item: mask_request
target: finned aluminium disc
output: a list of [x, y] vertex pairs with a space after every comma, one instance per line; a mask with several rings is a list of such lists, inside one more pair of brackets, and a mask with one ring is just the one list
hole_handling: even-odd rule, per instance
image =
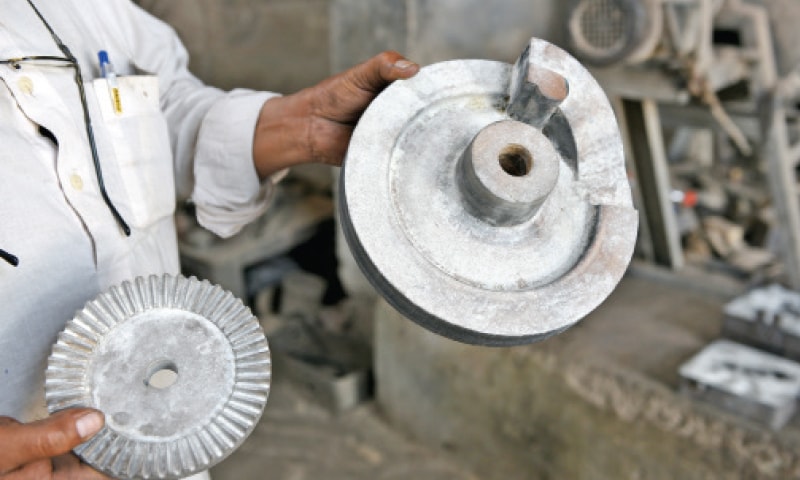
[[53, 347], [46, 373], [46, 399], [50, 413], [73, 407], [89, 407], [103, 411], [106, 421], [104, 428], [90, 440], [75, 449], [76, 454], [96, 469], [117, 478], [165, 479], [180, 478], [208, 469], [232, 453], [253, 430], [265, 407], [270, 389], [271, 363], [268, 343], [257, 320], [241, 301], [220, 287], [194, 278], [165, 275], [137, 279], [112, 288], [87, 304], [66, 326]]

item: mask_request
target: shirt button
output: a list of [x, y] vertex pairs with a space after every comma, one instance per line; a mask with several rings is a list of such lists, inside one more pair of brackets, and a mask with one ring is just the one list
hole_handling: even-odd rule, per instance
[[75, 190], [80, 191], [82, 190], [83, 186], [83, 181], [80, 175], [76, 174], [72, 174], [70, 177], [70, 181], [71, 185]]
[[31, 78], [26, 76], [23, 76], [18, 79], [17, 84], [20, 90], [27, 95], [33, 94], [34, 84]]

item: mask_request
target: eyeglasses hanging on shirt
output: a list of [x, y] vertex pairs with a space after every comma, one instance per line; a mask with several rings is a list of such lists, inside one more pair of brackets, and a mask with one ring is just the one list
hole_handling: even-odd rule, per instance
[[15, 267], [19, 266], [19, 258], [14, 255], [4, 250], [0, 249], [0, 258], [1, 258], [11, 265]]
[[[62, 53], [64, 57], [44, 55], [25, 56], [12, 59], [0, 59], [0, 64], [6, 64], [18, 70], [28, 66], [60, 66], [74, 68], [74, 80], [77, 86], [83, 111], [84, 123], [98, 182], [99, 191], [105, 203], [118, 224], [126, 236], [130, 236], [131, 232], [130, 228], [112, 202], [106, 190], [96, 145], [79, 64], [77, 59], [61, 40], [31, 0], [27, 0], [28, 3], [49, 32], [57, 46]], [[0, 257], [16, 266], [9, 258], [13, 258], [18, 263], [14, 256], [0, 249]]]

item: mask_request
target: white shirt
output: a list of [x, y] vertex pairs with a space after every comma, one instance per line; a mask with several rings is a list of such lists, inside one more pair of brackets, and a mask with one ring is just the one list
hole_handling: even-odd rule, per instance
[[[0, 64], [0, 248], [18, 257], [21, 263], [15, 268], [0, 259], [0, 414], [27, 420], [42, 410], [44, 373], [49, 350], [67, 321], [89, 300], [112, 285], [143, 275], [179, 272], [179, 265], [173, 214], [176, 197], [193, 197], [201, 224], [221, 235], [231, 235], [264, 211], [273, 183], [260, 184], [253, 165], [252, 142], [258, 111], [272, 94], [240, 90], [227, 93], [203, 85], [187, 71], [188, 56], [173, 30], [126, 0], [33, 0], [37, 7], [80, 63], [104, 180], [111, 200], [133, 230], [130, 238], [124, 235], [100, 195], [85, 129], [73, 68], [25, 64], [19, 69]], [[62, 55], [47, 30], [25, 0], [0, 0], [0, 60], [35, 55]], [[97, 51], [106, 50], [119, 76], [122, 114], [114, 113], [106, 81], [100, 76]], [[58, 144], [41, 133], [40, 126], [51, 131]]]

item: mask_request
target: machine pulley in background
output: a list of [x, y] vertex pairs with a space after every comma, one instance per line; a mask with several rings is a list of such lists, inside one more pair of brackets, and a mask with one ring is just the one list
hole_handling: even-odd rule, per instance
[[345, 236], [359, 266], [378, 291], [405, 316], [437, 333], [468, 343], [499, 346], [529, 343], [568, 328], [600, 304], [616, 286], [632, 257], [638, 224], [626, 174], [622, 143], [615, 117], [604, 92], [586, 69], [565, 51], [545, 41], [533, 38], [515, 65], [481, 60], [448, 61], [427, 67], [411, 79], [393, 84], [370, 105], [354, 132], [342, 174], [339, 207]]

